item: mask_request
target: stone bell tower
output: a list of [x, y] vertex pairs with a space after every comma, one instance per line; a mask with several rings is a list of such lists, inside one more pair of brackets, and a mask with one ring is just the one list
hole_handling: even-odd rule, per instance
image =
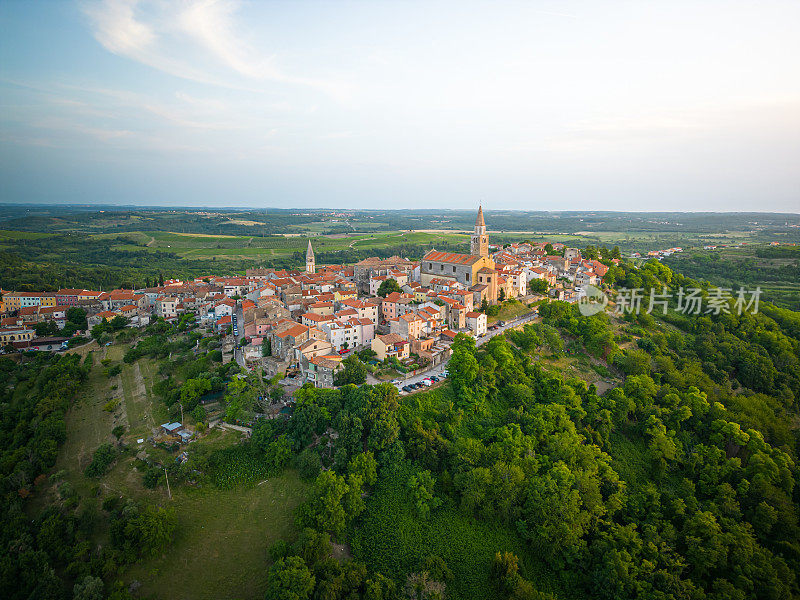
[[306, 273], [312, 274], [315, 273], [315, 258], [313, 250], [310, 239], [309, 238], [306, 257]]
[[488, 242], [488, 237], [486, 233], [486, 227], [482, 210], [482, 206], [479, 206], [479, 209], [476, 220], [473, 234], [471, 238], [470, 250], [470, 254], [477, 256], [488, 257], [489, 253]]

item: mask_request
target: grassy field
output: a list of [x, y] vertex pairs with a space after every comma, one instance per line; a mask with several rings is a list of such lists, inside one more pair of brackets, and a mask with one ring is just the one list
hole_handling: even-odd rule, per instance
[[10, 230], [0, 230], [0, 242], [3, 242], [17, 240], [36, 239], [50, 237], [51, 234], [45, 233]]
[[246, 600], [264, 597], [269, 560], [267, 553], [269, 546], [279, 539], [292, 539], [294, 535], [294, 509], [305, 496], [308, 486], [291, 470], [251, 488], [224, 491], [211, 488], [201, 490], [179, 489], [170, 505], [176, 509], [178, 520], [178, 535], [167, 553], [142, 562], [129, 570], [124, 578], [127, 583], [136, 580], [142, 583], [141, 597], [175, 600], [191, 600], [229, 598]]

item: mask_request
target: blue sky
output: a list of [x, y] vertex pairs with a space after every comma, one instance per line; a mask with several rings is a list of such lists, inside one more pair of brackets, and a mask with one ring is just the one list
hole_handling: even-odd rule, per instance
[[332, 2], [89, 0], [80, 2], [1, 2], [0, 12], [0, 202], [107, 203], [263, 207], [471, 207], [481, 201], [488, 207], [540, 210], [689, 210], [800, 211], [800, 2]]

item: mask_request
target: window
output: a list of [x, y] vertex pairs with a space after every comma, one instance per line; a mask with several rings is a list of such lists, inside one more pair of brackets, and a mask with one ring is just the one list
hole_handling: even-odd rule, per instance
[[440, 264], [440, 270], [443, 271], [444, 267], [444, 265], [442, 264]]
[[468, 281], [470, 280], [470, 273], [468, 272], [466, 273], [465, 274], [465, 280]]
[[456, 267], [454, 265], [452, 268], [453, 273], [457, 272], [456, 271]]

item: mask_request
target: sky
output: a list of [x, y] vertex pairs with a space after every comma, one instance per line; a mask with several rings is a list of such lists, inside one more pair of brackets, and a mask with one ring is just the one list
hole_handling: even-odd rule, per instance
[[539, 210], [734, 211], [800, 212], [800, 1], [504, 2], [369, 1], [101, 0], [46, 2], [7, 0], [0, 3], [0, 203], [104, 203], [170, 206], [400, 208], [509, 208]]

